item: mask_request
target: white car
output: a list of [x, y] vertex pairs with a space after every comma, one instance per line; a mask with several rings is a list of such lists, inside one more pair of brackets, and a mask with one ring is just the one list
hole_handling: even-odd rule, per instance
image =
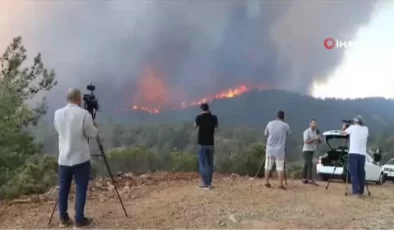
[[383, 170], [383, 172], [385, 180], [392, 180], [393, 184], [394, 182], [394, 158], [393, 158], [389, 160], [386, 164], [382, 166]]
[[[323, 156], [319, 157], [316, 167], [316, 171], [320, 178], [325, 181], [329, 179], [342, 179], [346, 181], [346, 165], [344, 171], [344, 165], [347, 159], [348, 155], [348, 141], [349, 137], [342, 135], [340, 130], [333, 130], [331, 131], [327, 131], [323, 133], [324, 139], [329, 149]], [[385, 179], [383, 172], [383, 168], [379, 164], [375, 162], [370, 151], [367, 152], [366, 159], [365, 167], [366, 177], [366, 181], [372, 182], [376, 182], [378, 184], [383, 184]], [[350, 173], [348, 173], [348, 178], [350, 181]]]

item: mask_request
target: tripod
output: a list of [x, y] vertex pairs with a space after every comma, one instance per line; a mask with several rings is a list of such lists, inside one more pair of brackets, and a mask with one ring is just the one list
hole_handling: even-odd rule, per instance
[[[100, 137], [97, 134], [96, 138], [95, 138], [99, 148], [101, 155], [99, 156], [103, 157], [107, 170], [110, 176], [110, 178], [115, 190], [120, 203], [123, 209], [125, 216], [128, 217], [128, 215], [125, 208], [119, 193], [115, 183], [114, 178], [108, 163]], [[52, 211], [48, 224], [48, 227], [50, 224], [52, 219], [58, 203], [58, 199], [57, 199]]]
[[[343, 170], [343, 173], [344, 175], [346, 170], [346, 182], [348, 179], [348, 175], [347, 171], [348, 173], [347, 165], [348, 161], [347, 160], [347, 156], [345, 160], [344, 158]], [[341, 161], [339, 160], [337, 161], [336, 162], [334, 168], [334, 169], [331, 175], [334, 176], [336, 170], [339, 165], [340, 165]], [[327, 190], [330, 184], [331, 180], [329, 178], [327, 184], [325, 188]]]
[[[256, 180], [257, 176], [259, 173], [263, 165], [265, 164], [266, 159], [265, 156], [257, 171], [251, 184], [250, 187], [252, 187], [255, 180]], [[284, 162], [284, 177], [286, 186], [287, 186], [287, 182], [286, 169], [286, 165]], [[270, 173], [272, 173], [272, 169], [271, 168]], [[264, 175], [267, 176], [271, 176], [269, 175]]]
[[[347, 156], [344, 162], [344, 165], [343, 170], [347, 172], [346, 173], [342, 173], [346, 175], [345, 188], [345, 196], [347, 196], [348, 195], [347, 190], [348, 192], [347, 186], [349, 181], [349, 177], [348, 162], [348, 158]], [[371, 196], [371, 194], [366, 180], [365, 182], [365, 186], [367, 190], [369, 196]], [[333, 171], [332, 175], [334, 175], [335, 171], [338, 166], [340, 162], [341, 161], [337, 161]], [[330, 179], [329, 179], [327, 184], [325, 188], [327, 190], [331, 181]]]

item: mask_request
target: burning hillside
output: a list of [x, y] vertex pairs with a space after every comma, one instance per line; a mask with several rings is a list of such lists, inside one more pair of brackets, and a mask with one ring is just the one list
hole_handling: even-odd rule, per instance
[[235, 87], [222, 90], [212, 95], [203, 97], [196, 100], [186, 100], [192, 96], [180, 90], [176, 90], [169, 86], [167, 82], [164, 74], [157, 70], [152, 68], [146, 68], [141, 77], [135, 85], [135, 89], [131, 95], [131, 104], [126, 108], [119, 111], [128, 111], [132, 110], [148, 112], [149, 113], [156, 114], [166, 110], [175, 110], [195, 106], [204, 103], [209, 103], [214, 100], [218, 100], [236, 97], [253, 90], [262, 90], [270, 88], [267, 84], [263, 84], [251, 86], [247, 84], [241, 84]]
[[[236, 97], [248, 92], [255, 90], [263, 90], [268, 89], [268, 86], [264, 85], [257, 86], [253, 87], [249, 87], [245, 85], [240, 85], [240, 86], [220, 91], [220, 92], [214, 95], [202, 98], [198, 100], [189, 102], [183, 102], [179, 104], [171, 106], [167, 106], [164, 104], [163, 106], [151, 107], [147, 105], [135, 104], [132, 105], [131, 109], [126, 109], [123, 111], [131, 110], [142, 111], [154, 114], [157, 114], [164, 110], [175, 110], [183, 108], [186, 108], [198, 105], [202, 103], [209, 103], [215, 100], [219, 100], [224, 99]], [[159, 102], [163, 100], [163, 98], [158, 99], [155, 103]]]

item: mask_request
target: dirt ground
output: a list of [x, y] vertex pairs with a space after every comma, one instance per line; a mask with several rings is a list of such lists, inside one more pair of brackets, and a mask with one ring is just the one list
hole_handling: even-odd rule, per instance
[[[197, 174], [179, 174], [159, 173], [140, 176], [127, 175], [118, 180], [119, 188], [129, 216], [125, 217], [113, 187], [108, 180], [95, 181], [91, 183], [86, 214], [94, 218], [95, 222], [91, 228], [116, 228], [120, 229], [131, 228], [224, 228], [299, 228], [358, 228], [391, 228], [394, 224], [394, 205], [392, 201], [394, 193], [394, 187], [391, 182], [381, 185], [370, 185], [371, 196], [360, 199], [345, 195], [345, 184], [332, 182], [329, 188], [325, 190], [326, 183], [320, 182], [320, 186], [305, 185], [297, 180], [288, 180], [288, 191], [283, 191], [276, 188], [278, 182], [272, 181], [273, 187], [268, 189], [263, 186], [263, 179], [258, 179], [250, 188], [251, 179], [235, 175], [227, 176], [215, 175], [215, 187], [209, 191], [204, 191], [197, 188], [199, 182]], [[56, 188], [43, 195], [16, 200], [2, 212], [6, 205], [0, 203], [0, 229], [11, 228], [15, 229], [28, 228], [46, 228], [52, 210], [55, 203]], [[58, 222], [56, 211], [50, 228], [57, 228]], [[70, 201], [70, 215], [73, 216], [73, 207]]]

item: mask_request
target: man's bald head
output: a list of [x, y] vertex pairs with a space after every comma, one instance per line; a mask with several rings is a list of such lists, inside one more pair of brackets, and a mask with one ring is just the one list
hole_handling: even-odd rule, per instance
[[81, 92], [80, 90], [71, 88], [71, 89], [68, 90], [67, 95], [67, 100], [69, 103], [78, 104], [76, 105], [81, 105], [81, 100], [82, 100], [81, 96]]

